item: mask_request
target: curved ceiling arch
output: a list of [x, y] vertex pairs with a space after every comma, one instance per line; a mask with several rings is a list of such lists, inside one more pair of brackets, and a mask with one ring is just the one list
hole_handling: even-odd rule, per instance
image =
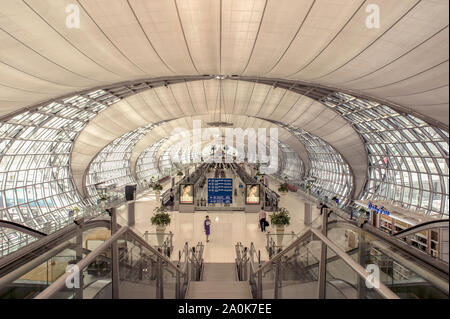
[[[93, 158], [109, 143], [120, 136], [128, 132], [151, 123], [202, 115], [207, 122], [218, 121], [222, 114], [224, 121], [232, 121], [234, 115], [240, 115], [248, 120], [239, 122], [234, 125], [243, 128], [252, 126], [251, 118], [258, 118], [282, 122], [302, 129], [319, 137], [336, 149], [347, 160], [355, 175], [355, 180], [364, 180], [367, 172], [367, 157], [365, 147], [359, 135], [347, 121], [337, 113], [316, 100], [289, 90], [263, 84], [240, 81], [211, 79], [211, 80], [186, 82], [173, 84], [162, 87], [157, 87], [128, 97], [114, 104], [94, 118], [79, 135], [73, 146], [71, 166], [76, 185], [81, 186], [84, 172]], [[358, 191], [362, 188], [363, 181], [354, 185]], [[163, 136], [168, 136], [171, 132], [162, 132]], [[219, 101], [219, 91], [224, 96]], [[220, 91], [219, 83], [223, 83]], [[158, 134], [158, 130], [153, 133]]]
[[215, 74], [287, 79], [352, 92], [358, 95], [379, 99], [425, 116], [448, 129], [448, 119], [441, 115], [448, 114], [448, 0], [427, 1], [409, 0], [400, 1], [374, 0], [370, 4], [378, 5], [382, 14], [379, 28], [368, 28], [365, 22], [368, 14], [366, 10], [367, 2], [360, 0], [323, 0], [235, 1], [227, 0], [205, 3], [201, 0], [166, 1], [124, 0], [78, 0], [76, 4], [80, 10], [80, 28], [68, 28], [65, 19], [66, 6], [74, 1], [6, 0], [1, 2], [0, 39], [2, 46], [0, 53], [0, 91], [1, 101], [0, 118], [31, 106], [76, 92], [144, 78], [199, 76]]
[[[250, 128], [265, 128], [276, 127], [278, 130], [278, 139], [279, 141], [288, 145], [298, 154], [304, 165], [304, 171], [307, 172], [309, 168], [309, 161], [306, 149], [303, 144], [285, 129], [263, 120], [255, 119], [255, 120]], [[136, 162], [143, 152], [150, 146], [164, 138], [166, 138], [171, 135], [165, 135], [161, 134], [164, 129], [164, 125], [161, 125], [146, 134], [134, 147], [130, 161], [131, 172], [135, 172]], [[201, 120], [205, 121], [207, 117], [195, 116], [188, 119], [187, 121], [185, 119], [173, 121], [166, 123], [168, 127], [170, 123], [169, 133], [175, 127], [180, 127], [192, 132], [192, 120]], [[167, 140], [164, 144], [164, 149], [177, 142]], [[242, 122], [246, 119], [241, 116], [235, 116], [236, 123]], [[244, 142], [245, 144], [248, 140], [246, 138]], [[240, 127], [237, 123], [236, 127]], [[225, 136], [223, 132], [221, 136]]]

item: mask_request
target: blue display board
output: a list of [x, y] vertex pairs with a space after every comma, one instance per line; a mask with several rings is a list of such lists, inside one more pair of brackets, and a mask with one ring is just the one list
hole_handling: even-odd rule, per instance
[[215, 203], [232, 204], [233, 188], [233, 180], [230, 178], [208, 178], [208, 203], [212, 204]]

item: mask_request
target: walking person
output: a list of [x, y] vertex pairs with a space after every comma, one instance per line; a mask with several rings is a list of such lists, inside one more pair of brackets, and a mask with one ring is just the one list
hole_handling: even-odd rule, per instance
[[259, 214], [259, 221], [262, 233], [263, 232], [265, 232], [266, 222], [266, 217], [267, 217], [266, 213], [264, 209], [264, 206], [262, 206], [260, 211]]
[[169, 198], [171, 209], [172, 211], [174, 208], [174, 195], [172, 187], [170, 190], [169, 197]]
[[210, 221], [209, 216], [206, 216], [206, 218], [204, 222], [204, 228], [206, 236], [206, 242], [209, 242], [210, 229], [211, 223], [211, 219]]

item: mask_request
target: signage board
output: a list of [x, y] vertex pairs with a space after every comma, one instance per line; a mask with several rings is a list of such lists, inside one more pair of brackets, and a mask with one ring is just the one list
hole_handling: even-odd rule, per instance
[[232, 204], [233, 188], [233, 179], [229, 178], [208, 178], [208, 203], [211, 204], [223, 203], [224, 204]]
[[245, 204], [260, 204], [260, 185], [258, 184], [246, 184], [246, 197], [245, 195], [246, 200]]
[[182, 204], [194, 204], [194, 185], [192, 184], [181, 184], [180, 187], [180, 196], [179, 203]]

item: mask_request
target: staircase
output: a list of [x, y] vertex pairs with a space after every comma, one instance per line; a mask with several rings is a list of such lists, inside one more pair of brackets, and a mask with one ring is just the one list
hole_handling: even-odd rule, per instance
[[237, 281], [236, 270], [236, 265], [233, 263], [205, 263], [203, 273], [203, 281], [190, 281], [186, 295], [186, 299], [252, 299], [250, 287], [248, 282], [241, 281]]

